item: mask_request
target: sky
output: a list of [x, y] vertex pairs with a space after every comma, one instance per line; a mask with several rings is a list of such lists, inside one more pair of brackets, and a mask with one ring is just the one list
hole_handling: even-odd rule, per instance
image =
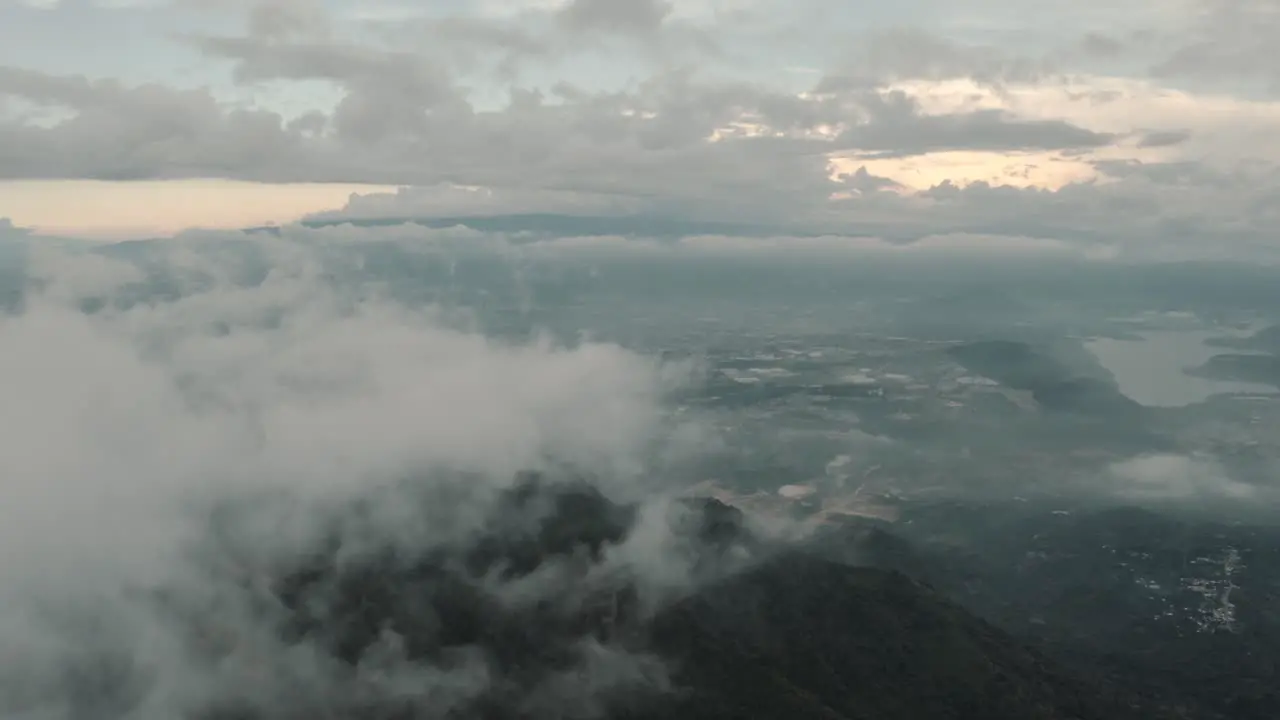
[[550, 213], [642, 216], [761, 224], [793, 234], [849, 234], [905, 242], [951, 233], [1000, 241], [1016, 237], [1154, 257], [1270, 258], [1280, 247], [1280, 53], [1280, 0], [1166, 0], [1144, 3], [1025, 0], [444, 0], [0, 0], [0, 217], [38, 233], [106, 238], [293, 222], [310, 213], [356, 218]]

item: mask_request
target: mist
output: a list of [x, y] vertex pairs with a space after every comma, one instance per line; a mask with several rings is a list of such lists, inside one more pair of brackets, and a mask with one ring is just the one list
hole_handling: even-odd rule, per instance
[[1276, 284], [1200, 266], [1129, 266], [1050, 243], [1026, 243], [1014, 254], [963, 236], [904, 246], [863, 238], [568, 237], [403, 225], [341, 225], [247, 232], [189, 232], [162, 240], [104, 245], [49, 243], [24, 235], [5, 246], [0, 368], [0, 706], [7, 718], [248, 719], [465, 715], [500, 710], [513, 717], [604, 717], [643, 698], [680, 693], [673, 666], [643, 642], [645, 621], [774, 551], [753, 540], [801, 542], [848, 523], [878, 523], [928, 546], [936, 529], [973, 537], [995, 553], [1022, 551], [982, 529], [994, 518], [1139, 507], [1218, 520], [1270, 517], [1276, 461], [1252, 436], [1270, 422], [1264, 403], [1219, 395], [1183, 406], [1146, 406], [1090, 347], [1096, 337], [1141, 343], [1144, 327], [1167, 332], [1261, 326]]
[[[624, 571], [645, 604], [655, 606], [691, 587], [694, 569], [672, 535], [674, 479], [712, 431], [674, 416], [670, 396], [689, 381], [689, 369], [600, 342], [563, 343], [545, 335], [512, 342], [486, 336], [467, 313], [396, 301], [334, 247], [260, 235], [232, 248], [200, 237], [174, 239], [135, 262], [98, 253], [33, 249], [26, 258], [26, 287], [20, 309], [0, 319], [0, 397], [0, 607], [0, 696], [5, 716], [26, 719], [98, 717], [138, 718], [209, 717], [227, 706], [247, 717], [292, 717], [390, 703], [434, 715], [459, 709], [511, 684], [480, 648], [457, 650], [446, 659], [410, 659], [391, 635], [360, 653], [354, 670], [343, 670], [313, 636], [285, 641], [276, 630], [280, 608], [266, 582], [338, 539], [337, 562], [344, 567], [389, 549], [404, 555], [463, 545], [493, 528], [495, 509], [523, 472], [570, 477], [611, 501], [637, 507], [639, 516], [585, 571], [602, 579]], [[573, 639], [573, 663], [525, 689], [514, 702], [534, 716], [594, 716], [607, 693], [659, 689], [665, 680], [661, 661], [582, 634]], [[563, 573], [585, 578], [558, 561], [521, 576], [480, 578], [502, 603], [571, 602]]]

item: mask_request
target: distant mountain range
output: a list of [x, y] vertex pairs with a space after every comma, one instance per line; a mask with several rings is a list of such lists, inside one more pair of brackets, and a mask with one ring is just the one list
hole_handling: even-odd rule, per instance
[[[563, 237], [616, 235], [651, 237], [680, 237], [696, 235], [724, 235], [750, 237], [780, 235], [798, 235], [795, 231], [778, 226], [693, 220], [647, 215], [596, 216], [549, 213], [523, 213], [479, 216], [463, 216], [352, 218], [318, 216], [304, 220], [300, 224], [309, 227], [325, 227], [348, 224], [360, 227], [395, 226], [409, 224], [432, 228], [465, 227], [482, 232], [525, 233]], [[273, 226], [248, 229], [274, 231]], [[819, 233], [798, 233], [814, 235]]]

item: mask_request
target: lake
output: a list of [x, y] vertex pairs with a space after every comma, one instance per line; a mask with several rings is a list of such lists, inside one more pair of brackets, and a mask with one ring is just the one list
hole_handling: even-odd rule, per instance
[[1120, 340], [1108, 338], [1094, 338], [1085, 342], [1085, 346], [1114, 377], [1121, 392], [1135, 401], [1148, 406], [1177, 407], [1201, 402], [1218, 393], [1259, 394], [1275, 394], [1275, 388], [1260, 384], [1199, 378], [1186, 374], [1183, 369], [1200, 365], [1216, 354], [1237, 351], [1205, 345], [1206, 340], [1224, 335], [1217, 331], [1153, 331], [1140, 333], [1142, 340]]

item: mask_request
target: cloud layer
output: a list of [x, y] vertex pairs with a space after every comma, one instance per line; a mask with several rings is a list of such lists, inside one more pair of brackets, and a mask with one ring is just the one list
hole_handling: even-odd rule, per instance
[[[168, 28], [171, 43], [158, 50], [191, 63], [205, 83], [104, 77], [43, 60], [0, 67], [0, 172], [10, 179], [98, 178], [113, 181], [213, 177], [285, 183], [316, 181], [415, 186], [426, 190], [352, 203], [352, 213], [375, 204], [379, 213], [475, 212], [480, 191], [492, 213], [569, 210], [612, 215], [636, 213], [781, 225], [791, 232], [840, 232], [914, 238], [956, 231], [1169, 248], [1169, 253], [1256, 257], [1273, 251], [1280, 115], [1266, 53], [1277, 27], [1274, 2], [1189, 0], [1148, 12], [1110, 10], [1093, 2], [1037, 20], [1004, 3], [974, 0], [960, 14], [921, 0], [902, 10], [931, 20], [913, 28], [893, 10], [840, 11], [819, 23], [818, 4], [667, 2], [477, 2], [426, 9], [395, 3], [356, 7], [291, 0], [188, 2], [95, 10], [105, 23], [122, 16]], [[79, 10], [67, 7], [41, 14], [71, 23]]]
[[[363, 280], [343, 240], [317, 232], [310, 243], [264, 235], [234, 240], [197, 235], [173, 240], [131, 260], [32, 246], [25, 258], [27, 290], [17, 312], [0, 317], [0, 340], [13, 349], [0, 361], [5, 407], [0, 412], [0, 685], [4, 716], [27, 719], [109, 715], [147, 720], [182, 716], [211, 702], [237, 699], [271, 716], [283, 698], [312, 697], [317, 713], [342, 697], [419, 703], [439, 709], [488, 691], [497, 671], [480, 656], [451, 669], [372, 655], [358, 671], [337, 673], [309, 642], [280, 643], [253, 579], [320, 543], [327, 518], [357, 500], [373, 513], [373, 523], [344, 537], [344, 552], [357, 554], [371, 542], [418, 552], [467, 538], [517, 471], [571, 467], [620, 503], [642, 500], [645, 517], [604, 562], [643, 578], [642, 588], [659, 594], [686, 586], [678, 549], [671, 545], [662, 472], [685, 457], [694, 428], [668, 419], [667, 393], [680, 385], [683, 371], [605, 344], [504, 343], [476, 334], [459, 318], [394, 302]], [[576, 649], [599, 660], [599, 692], [656, 682], [662, 668], [619, 647], [588, 645]], [[450, 495], [446, 513], [423, 515], [420, 493]], [[576, 687], [573, 703], [587, 715], [596, 700], [589, 684]], [[541, 592], [525, 581], [493, 591], [501, 599]], [[154, 610], [157, 591], [176, 618]]]

